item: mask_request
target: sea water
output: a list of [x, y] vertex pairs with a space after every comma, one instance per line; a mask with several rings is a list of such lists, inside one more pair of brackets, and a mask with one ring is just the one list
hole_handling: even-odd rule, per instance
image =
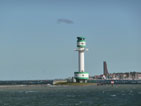
[[132, 85], [114, 85], [113, 87], [110, 85], [106, 85], [98, 86], [94, 85], [84, 86], [62, 86], [49, 85], [25, 86], [0, 86], [0, 106], [141, 106], [141, 85], [138, 85], [134, 84]]

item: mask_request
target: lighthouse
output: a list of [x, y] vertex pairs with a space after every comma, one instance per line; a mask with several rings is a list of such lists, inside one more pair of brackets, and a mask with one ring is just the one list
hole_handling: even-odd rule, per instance
[[86, 83], [89, 78], [89, 74], [86, 72], [85, 71], [84, 55], [84, 52], [88, 50], [89, 49], [85, 48], [86, 46], [86, 42], [84, 37], [77, 37], [77, 49], [74, 51], [78, 51], [78, 72], [74, 72], [74, 77], [76, 80], [76, 82], [82, 83]]

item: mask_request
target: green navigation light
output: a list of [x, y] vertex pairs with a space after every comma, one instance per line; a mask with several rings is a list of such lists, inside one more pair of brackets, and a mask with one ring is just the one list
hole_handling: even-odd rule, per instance
[[85, 38], [83, 37], [77, 37], [77, 42], [81, 42], [84, 41], [85, 43]]
[[83, 37], [77, 37], [77, 47], [80, 48], [85, 48], [86, 44], [85, 38]]

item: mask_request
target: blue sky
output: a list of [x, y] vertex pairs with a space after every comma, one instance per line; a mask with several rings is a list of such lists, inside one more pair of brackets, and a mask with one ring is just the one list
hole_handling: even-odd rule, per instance
[[109, 72], [127, 72], [134, 71], [141, 72], [141, 29], [141, 0], [0, 0], [0, 80], [20, 80], [41, 79], [45, 79], [64, 78], [71, 77], [75, 71], [78, 71], [77, 52], [73, 51], [76, 47], [76, 36], [82, 36], [86, 37], [88, 52], [85, 53], [85, 71], [89, 72], [91, 76], [92, 75], [103, 74], [103, 61], [107, 61]]

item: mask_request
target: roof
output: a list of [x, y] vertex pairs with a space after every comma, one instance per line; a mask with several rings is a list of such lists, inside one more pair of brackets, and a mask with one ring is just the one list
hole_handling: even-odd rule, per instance
[[77, 41], [85, 41], [85, 38], [83, 37], [77, 37]]

